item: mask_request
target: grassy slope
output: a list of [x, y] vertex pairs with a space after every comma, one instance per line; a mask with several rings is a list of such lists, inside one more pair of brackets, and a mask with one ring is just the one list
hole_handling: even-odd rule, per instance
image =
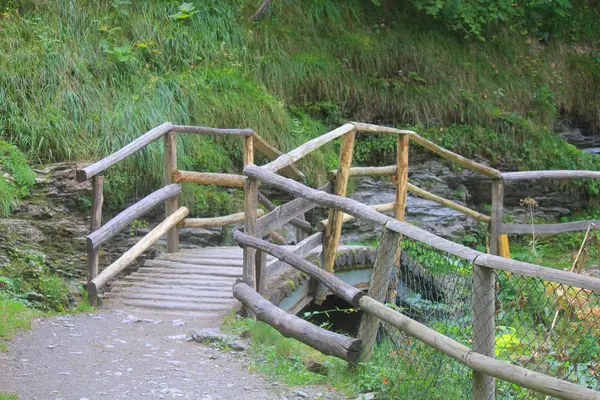
[[[198, 12], [182, 22], [169, 17], [177, 12], [178, 1], [126, 1], [37, 2], [23, 0], [12, 2], [0, 19], [0, 72], [0, 135], [31, 155], [42, 160], [93, 160], [116, 150], [147, 129], [164, 121], [223, 127], [251, 127], [285, 151], [348, 119], [379, 122], [403, 126], [420, 124], [429, 136], [470, 156], [490, 159], [493, 164], [499, 164], [498, 152], [515, 154], [512, 168], [581, 167], [596, 168], [599, 162], [555, 140], [544, 128], [555, 122], [559, 109], [599, 127], [600, 115], [595, 98], [600, 85], [600, 64], [586, 45], [570, 46], [557, 42], [543, 44], [510, 32], [499, 32], [491, 42], [465, 41], [441, 29], [437, 22], [389, 1], [378, 7], [371, 2], [354, 0], [343, 4], [327, 0], [275, 2], [269, 16], [257, 25], [246, 21], [257, 5], [256, 1], [207, 1], [194, 3]], [[161, 174], [160, 143], [113, 170], [107, 180], [110, 201], [117, 202], [157, 187]], [[239, 169], [241, 149], [239, 141], [182, 136], [181, 168], [215, 171]], [[240, 198], [219, 191], [194, 188], [198, 213], [216, 213], [236, 207]], [[304, 164], [313, 178], [336, 158], [327, 150]], [[389, 144], [364, 144], [376, 151]], [[126, 194], [116, 188], [132, 187]], [[567, 156], [555, 158], [557, 151]]]

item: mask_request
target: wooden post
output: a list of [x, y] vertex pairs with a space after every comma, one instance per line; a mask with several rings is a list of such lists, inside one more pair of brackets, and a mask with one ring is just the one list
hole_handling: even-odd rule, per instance
[[[97, 175], [92, 178], [92, 209], [90, 227], [90, 234], [101, 227], [103, 198], [103, 187], [104, 177], [100, 175]], [[98, 274], [98, 255], [99, 249], [94, 249], [88, 252], [88, 257], [87, 280], [89, 282], [95, 278]], [[88, 300], [92, 301], [95, 299], [90, 299]]]
[[500, 234], [499, 237], [499, 255], [502, 257], [506, 258], [510, 258], [510, 252], [509, 239], [507, 234]]
[[[176, 133], [172, 131], [165, 134], [164, 139], [164, 163], [165, 185], [173, 184], [173, 174], [177, 169], [177, 154]], [[179, 235], [177, 227], [173, 227], [167, 234], [167, 250], [170, 254], [179, 251]], [[178, 197], [173, 197], [165, 202], [166, 217], [168, 217], [179, 209]]]
[[[397, 152], [396, 193], [396, 197], [394, 205], [394, 216], [396, 220], [404, 221], [406, 206], [408, 187], [408, 166], [409, 144], [409, 136], [405, 134], [403, 135], [398, 135], [397, 142]], [[394, 264], [398, 271], [390, 280], [388, 291], [388, 301], [395, 302], [397, 294], [397, 288], [399, 281], [399, 269], [401, 260], [401, 254], [402, 236], [399, 234], [396, 250]]]
[[[400, 234], [391, 230], [384, 228], [382, 232], [380, 244], [377, 250], [377, 256], [374, 268], [369, 283], [368, 296], [384, 304], [387, 296], [391, 273], [396, 263], [396, 259], [398, 244], [402, 239]], [[379, 328], [380, 320], [372, 314], [364, 312], [359, 326], [358, 337], [363, 342], [362, 350], [360, 358], [362, 362], [367, 362], [371, 360]]]
[[[473, 264], [472, 325], [472, 350], [490, 358], [495, 358], [495, 273], [492, 269]], [[503, 180], [497, 179], [492, 181], [492, 219], [490, 225], [490, 252], [495, 255], [499, 255], [499, 242], [500, 230], [503, 220]], [[472, 396], [473, 400], [486, 399], [495, 399], [495, 378], [473, 370], [472, 380]]]
[[[245, 183], [244, 188], [245, 201], [244, 208], [245, 215], [244, 222], [244, 229], [245, 233], [251, 236], [256, 236], [256, 227], [258, 199], [258, 182], [256, 179], [248, 178]], [[253, 290], [257, 290], [256, 273], [256, 249], [245, 246], [243, 253], [244, 260], [243, 263], [243, 279]], [[254, 163], [253, 136], [245, 137], [243, 159], [245, 166]]]
[[[323, 263], [322, 267], [326, 272], [334, 273], [335, 258], [340, 239], [343, 217], [344, 212], [330, 208], [328, 216], [328, 224], [325, 232], [323, 246]], [[334, 194], [340, 196], [346, 196], [347, 186], [353, 153], [353, 148], [356, 130], [351, 130], [342, 136], [339, 160], [334, 189]], [[321, 283], [315, 296], [315, 303], [322, 304], [326, 297], [326, 290]]]
[[[307, 237], [308, 235], [307, 233], [298, 227], [297, 226], [295, 230], [296, 232], [296, 243], [299, 243]], [[306, 221], [305, 215], [304, 213], [297, 217], [297, 218], [301, 220]]]

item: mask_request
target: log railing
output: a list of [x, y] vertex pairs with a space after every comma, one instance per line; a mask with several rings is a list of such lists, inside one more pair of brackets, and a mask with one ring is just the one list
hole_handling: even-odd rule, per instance
[[[253, 227], [244, 233], [259, 240], [265, 233], [293, 220], [299, 215], [317, 206], [324, 207], [329, 210], [328, 218], [317, 225], [317, 229], [324, 234], [320, 237], [313, 235], [296, 248], [299, 256], [322, 244], [320, 265], [324, 272], [332, 274], [343, 222], [356, 218], [393, 230], [399, 234], [394, 240], [401, 241], [403, 235], [454, 255], [473, 261], [473, 314], [479, 316], [473, 322], [473, 350], [487, 359], [494, 359], [495, 269], [518, 273], [525, 276], [542, 278], [552, 282], [565, 283], [592, 290], [600, 290], [600, 280], [511, 260], [497, 256], [508, 254], [507, 241], [502, 235], [510, 231], [503, 222], [504, 180], [551, 178], [556, 179], [600, 177], [597, 171], [546, 171], [522, 173], [503, 173], [493, 168], [465, 158], [422, 137], [415, 132], [361, 123], [349, 123], [311, 140], [260, 168], [247, 161], [244, 173], [251, 184], [246, 183], [246, 206], [254, 208], [255, 200], [258, 196], [258, 181], [275, 187], [296, 196], [295, 200], [275, 208], [261, 218], [247, 214], [246, 226]], [[408, 182], [408, 148], [411, 141], [445, 158], [492, 180], [492, 214], [486, 215], [417, 187]], [[490, 255], [486, 255], [438, 237], [404, 222], [407, 192], [458, 211], [490, 226]], [[327, 173], [331, 185], [324, 190], [315, 190], [274, 173], [291, 165], [325, 144], [339, 138], [341, 142], [338, 168]], [[382, 167], [351, 167], [356, 133], [380, 133], [397, 135], [397, 165]], [[345, 198], [348, 179], [352, 176], [394, 176], [396, 184], [396, 200], [392, 203], [368, 206]], [[251, 289], [263, 294], [266, 264], [255, 261], [266, 259], [261, 253], [269, 250], [247, 242], [244, 248], [250, 255], [244, 262], [245, 281]], [[473, 370], [473, 388], [478, 391], [478, 398], [493, 398], [495, 390], [493, 375], [489, 369], [471, 366]], [[317, 278], [318, 286], [314, 293], [315, 302], [321, 302], [325, 297], [329, 286]], [[571, 223], [560, 228], [564, 231], [587, 227], [586, 223]], [[280, 259], [270, 263], [270, 269], [284, 262], [296, 267], [291, 263]], [[383, 215], [380, 211], [394, 210], [394, 218]], [[506, 375], [501, 378], [515, 383]], [[519, 225], [512, 229], [518, 233]], [[546, 228], [550, 232], [554, 226]]]
[[[234, 232], [234, 239], [244, 247], [271, 254], [278, 259], [274, 263], [285, 263], [303, 272], [354, 307], [362, 309], [365, 314], [362, 319], [369, 318], [384, 322], [419, 340], [434, 349], [455, 359], [473, 370], [473, 399], [494, 399], [494, 378], [498, 378], [547, 395], [567, 399], [600, 399], [600, 393], [566, 381], [520, 367], [494, 358], [494, 328], [488, 317], [488, 303], [494, 305], [495, 288], [491, 279], [481, 278], [481, 282], [473, 282], [473, 329], [475, 333], [472, 349], [423, 325], [381, 303], [374, 292], [367, 295], [337, 278], [334, 274], [303, 259], [307, 247], [320, 245], [317, 235], [310, 246], [306, 245], [290, 251], [246, 233]], [[249, 164], [244, 169], [244, 174], [249, 178], [293, 195], [296, 199], [291, 202], [334, 209], [343, 215], [347, 214], [373, 225], [384, 227], [384, 232], [393, 232], [386, 240], [396, 242], [403, 236], [428, 245], [436, 249], [469, 261], [474, 266], [473, 279], [476, 267], [483, 271], [502, 271], [540, 279], [596, 292], [600, 292], [600, 279], [513, 260], [490, 254], [486, 254], [439, 237], [413, 225], [380, 213], [368, 206], [345, 197], [310, 188], [302, 184], [275, 174], [262, 167]], [[344, 337], [313, 343], [320, 333], [304, 327], [300, 335], [295, 323], [285, 323], [274, 314], [267, 301], [245, 283], [236, 283], [233, 294], [260, 319], [272, 325], [284, 335], [293, 337], [325, 353], [345, 359], [351, 363], [357, 361], [352, 351], [340, 351], [344, 343], [356, 343]], [[362, 352], [368, 351], [366, 345], [374, 338], [361, 337]], [[488, 346], [487, 333], [491, 330], [491, 354], [486, 354]], [[290, 219], [293, 212], [280, 219], [282, 223]], [[261, 306], [260, 315], [254, 305], [259, 302]], [[373, 275], [386, 272], [378, 271], [376, 265]], [[481, 346], [485, 351], [477, 351], [474, 346]], [[479, 339], [480, 330], [487, 334]], [[492, 322], [496, 312], [492, 309]], [[393, 252], [398, 247], [390, 246]], [[484, 296], [489, 298], [482, 303]]]
[[[177, 133], [212, 135], [223, 135], [239, 137], [244, 141], [244, 159], [249, 163], [254, 162], [254, 151], [255, 147], [270, 159], [277, 159], [282, 153], [268, 143], [251, 129], [227, 129], [178, 125], [167, 122], [152, 129], [119, 150], [99, 161], [78, 170], [76, 174], [77, 180], [81, 182], [92, 179], [92, 214], [90, 226], [90, 233], [87, 237], [88, 264], [87, 287], [89, 298], [92, 303], [96, 303], [98, 291], [108, 282], [132, 263], [163, 236], [167, 235], [167, 251], [173, 253], [179, 250], [179, 228], [218, 227], [244, 222], [248, 223], [248, 213], [253, 220], [265, 213], [255, 204], [252, 211], [211, 218], [186, 218], [188, 211], [185, 207], [179, 207], [178, 199], [181, 192], [180, 183], [188, 182], [199, 184], [243, 188], [250, 181], [243, 175], [189, 171], [182, 171], [177, 168]], [[164, 186], [135, 203], [102, 225], [103, 186], [104, 178], [101, 174], [107, 169], [147, 146], [162, 137], [164, 141]], [[99, 272], [98, 254], [103, 243], [114, 237], [135, 220], [140, 218], [164, 202], [167, 218], [117, 260]], [[282, 171], [297, 180], [305, 180], [304, 175], [291, 163]], [[311, 231], [311, 226], [305, 221], [299, 219], [292, 222], [302, 234]], [[281, 243], [284, 239], [275, 232], [264, 232]], [[253, 145], [256, 140], [257, 146]]]

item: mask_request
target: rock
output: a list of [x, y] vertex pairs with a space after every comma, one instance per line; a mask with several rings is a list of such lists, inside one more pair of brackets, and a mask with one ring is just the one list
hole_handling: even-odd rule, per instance
[[306, 362], [305, 366], [307, 370], [316, 373], [320, 374], [325, 375], [328, 373], [328, 367], [320, 363], [313, 360], [310, 360]]
[[249, 344], [235, 336], [222, 333], [219, 328], [205, 328], [193, 331], [191, 335], [193, 340], [200, 343], [204, 343], [223, 344], [229, 346], [232, 350], [239, 351], [244, 351], [249, 348]]
[[359, 396], [356, 400], [371, 400], [375, 399], [375, 394], [371, 392], [367, 393], [366, 393]]
[[31, 301], [43, 302], [45, 299], [44, 295], [41, 294], [36, 292], [30, 292], [28, 293], [27, 294], [27, 299]]
[[299, 398], [309, 398], [309, 395], [306, 393], [298, 389], [297, 389], [292, 392], [292, 394], [293, 394]]

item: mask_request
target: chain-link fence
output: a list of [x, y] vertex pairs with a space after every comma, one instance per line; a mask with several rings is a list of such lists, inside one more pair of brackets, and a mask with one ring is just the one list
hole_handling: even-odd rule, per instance
[[[492, 275], [493, 280], [487, 298], [489, 303], [473, 307], [473, 281], [481, 283], [481, 279], [473, 279], [474, 269], [470, 262], [408, 238], [403, 238], [399, 249], [399, 235], [386, 230], [378, 248], [376, 266], [369, 289], [369, 295], [409, 317], [469, 347], [473, 347], [473, 326], [485, 326], [486, 322], [495, 322], [495, 336], [486, 342], [493, 347], [498, 359], [600, 391], [600, 305], [598, 293], [500, 271]], [[470, 368], [392, 327], [378, 322], [374, 317], [366, 316], [361, 322], [359, 337], [363, 338], [368, 361], [364, 368], [374, 369], [382, 375], [381, 397], [391, 399], [471, 399], [473, 383]], [[504, 381], [496, 380], [495, 399], [546, 399], [546, 396]], [[482, 310], [491, 305], [495, 321], [480, 320], [491, 317], [473, 311]], [[478, 398], [489, 398], [484, 386]], [[486, 298], [479, 295], [479, 302]]]

